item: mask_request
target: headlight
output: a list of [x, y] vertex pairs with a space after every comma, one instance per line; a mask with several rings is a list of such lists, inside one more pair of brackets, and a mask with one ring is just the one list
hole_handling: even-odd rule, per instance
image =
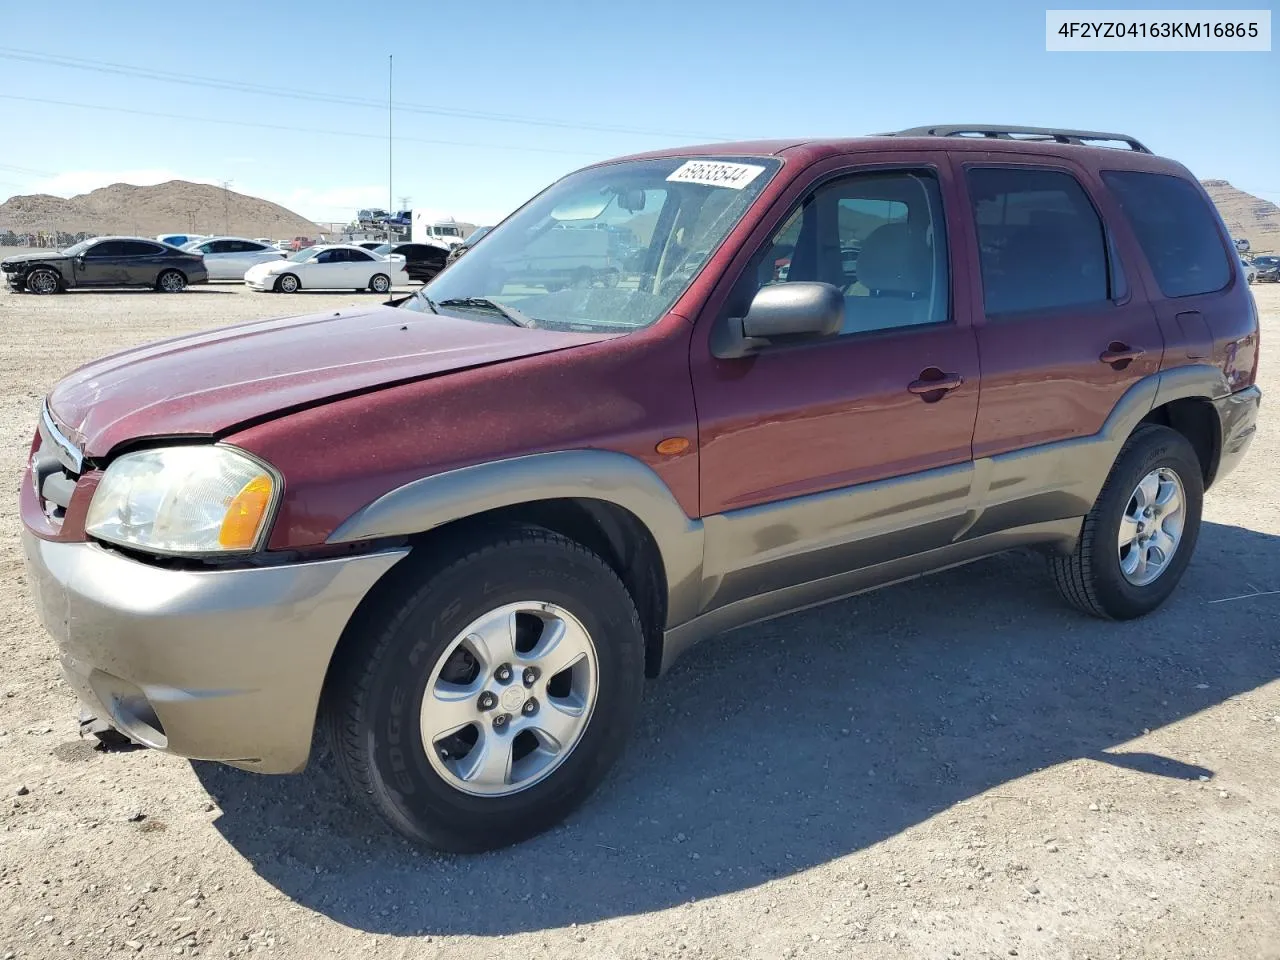
[[281, 486], [273, 471], [258, 461], [229, 447], [192, 445], [148, 450], [122, 455], [108, 467], [95, 492], [86, 517], [86, 532], [103, 540], [162, 554], [212, 554], [250, 551], [259, 547]]

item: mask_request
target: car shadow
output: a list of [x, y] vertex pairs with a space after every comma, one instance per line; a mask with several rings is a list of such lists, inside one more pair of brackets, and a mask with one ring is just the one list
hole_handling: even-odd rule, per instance
[[298, 777], [260, 777], [210, 763], [192, 765], [222, 809], [214, 825], [260, 875], [294, 900], [351, 927], [377, 933], [494, 935], [559, 927], [654, 910], [746, 888], [861, 850], [978, 794], [1052, 765], [1084, 758], [1152, 776], [1189, 780], [1213, 777], [1214, 757], [1168, 757], [1122, 748], [1145, 731], [1172, 723], [1280, 677], [1280, 598], [1262, 592], [1280, 589], [1280, 537], [1206, 522], [1192, 566], [1166, 607], [1141, 620], [1116, 624], [1081, 616], [1059, 602], [1038, 555], [1013, 553], [724, 635], [701, 645], [651, 688], [629, 752], [601, 790], [563, 826], [515, 848], [471, 857], [450, 857], [416, 849], [349, 803], [322, 746]]
[[74, 288], [63, 291], [61, 295], [78, 296], [108, 295], [115, 296], [156, 295], [172, 296], [201, 295], [223, 295], [233, 293], [230, 289], [216, 289], [204, 284], [187, 287], [178, 294], [167, 293], [147, 287], [119, 288]]

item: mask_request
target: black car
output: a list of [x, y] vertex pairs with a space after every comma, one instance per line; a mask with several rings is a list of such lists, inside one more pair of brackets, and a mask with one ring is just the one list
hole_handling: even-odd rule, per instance
[[426, 282], [432, 279], [444, 268], [448, 251], [443, 248], [428, 244], [409, 243], [385, 244], [373, 248], [372, 252], [380, 256], [395, 255], [404, 256], [406, 263], [406, 270], [411, 280]]
[[207, 283], [208, 276], [202, 255], [152, 240], [132, 237], [100, 237], [80, 242], [64, 250], [50, 250], [12, 256], [0, 261], [0, 268], [9, 287], [16, 292], [24, 290], [38, 294], [51, 294], [74, 288], [112, 287], [146, 287], [165, 292], [180, 292], [190, 284]]
[[448, 254], [447, 263], [452, 263], [467, 252], [472, 246], [488, 232], [493, 228], [489, 226], [481, 226], [474, 231], [460, 244], [455, 246]]
[[1269, 256], [1258, 256], [1252, 261], [1257, 273], [1255, 282], [1280, 282], [1280, 256]]

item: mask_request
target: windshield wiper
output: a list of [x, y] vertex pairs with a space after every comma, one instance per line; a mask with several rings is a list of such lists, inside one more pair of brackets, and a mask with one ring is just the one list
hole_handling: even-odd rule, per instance
[[438, 314], [439, 312], [436, 305], [423, 291], [424, 288], [420, 288], [418, 292], [415, 294], [416, 298], [421, 299], [427, 306], [433, 314]]
[[431, 306], [450, 306], [485, 310], [497, 313], [514, 325], [527, 328], [533, 328], [537, 321], [514, 308], [503, 305], [491, 299], [479, 297], [448, 298]]

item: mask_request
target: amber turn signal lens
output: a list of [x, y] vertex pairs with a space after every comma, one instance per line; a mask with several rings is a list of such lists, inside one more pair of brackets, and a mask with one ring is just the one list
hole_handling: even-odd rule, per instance
[[663, 440], [658, 443], [655, 448], [657, 453], [664, 455], [676, 455], [686, 452], [690, 446], [690, 442], [687, 438], [681, 437], [672, 437]]
[[271, 500], [273, 488], [271, 477], [266, 474], [259, 474], [245, 484], [232, 500], [222, 523], [219, 535], [219, 543], [226, 549], [251, 549], [256, 543]]

